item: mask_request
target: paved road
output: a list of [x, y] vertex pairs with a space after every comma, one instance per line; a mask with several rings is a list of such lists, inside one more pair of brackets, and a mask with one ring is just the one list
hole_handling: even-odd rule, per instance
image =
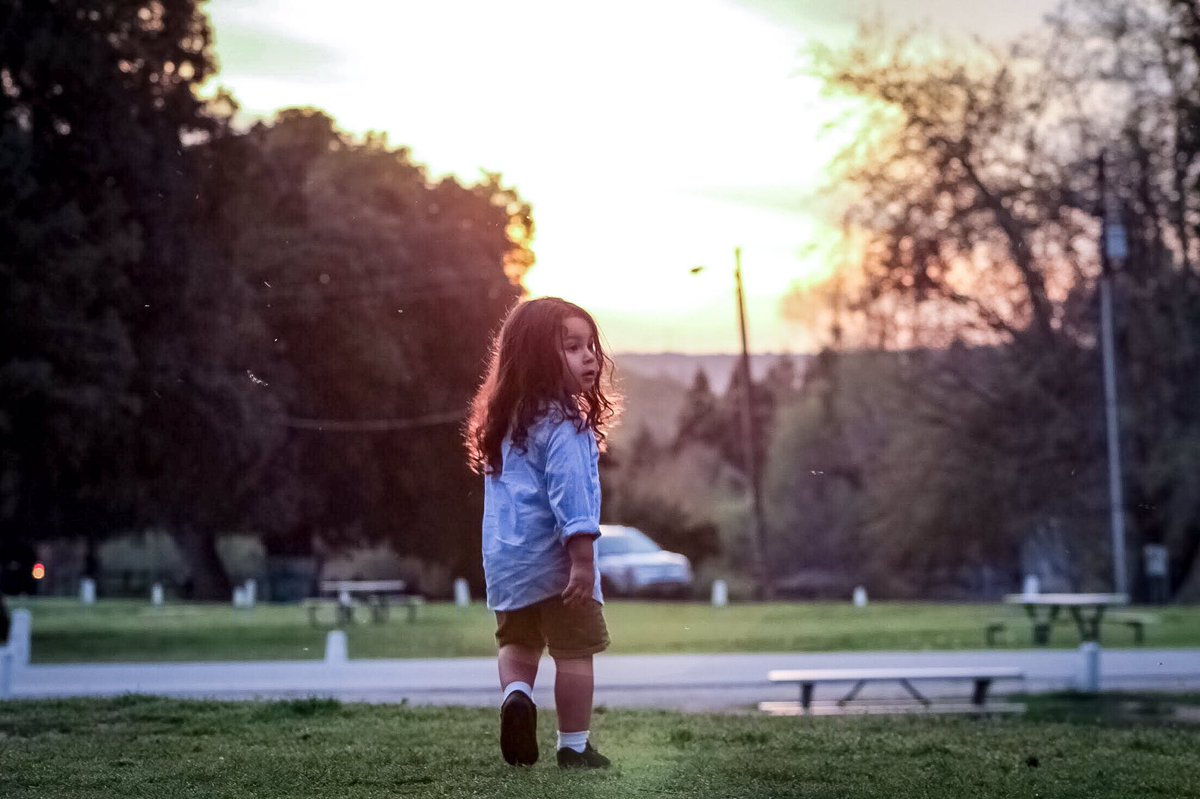
[[[487, 658], [460, 659], [354, 660], [336, 666], [314, 661], [155, 664], [37, 665], [17, 669], [13, 676], [13, 698], [121, 695], [131, 693], [228, 699], [332, 697], [345, 701], [431, 705], [496, 706], [498, 690], [494, 659]], [[598, 705], [704, 711], [750, 709], [760, 700], [795, 698], [796, 689], [767, 682], [767, 671], [780, 668], [880, 667], [912, 665], [935, 666], [1016, 666], [1026, 671], [1025, 683], [996, 683], [994, 693], [1057, 691], [1072, 688], [1082, 670], [1082, 656], [1076, 651], [1023, 651], [733, 654], [691, 655], [599, 656], [596, 661]], [[1177, 650], [1107, 650], [1101, 655], [1101, 688], [1107, 690], [1200, 691], [1200, 649]], [[534, 694], [538, 703], [552, 704], [553, 661], [545, 657]], [[966, 695], [969, 687], [961, 683], [924, 683], [930, 696]], [[885, 686], [872, 686], [862, 695], [883, 697], [903, 695]]]

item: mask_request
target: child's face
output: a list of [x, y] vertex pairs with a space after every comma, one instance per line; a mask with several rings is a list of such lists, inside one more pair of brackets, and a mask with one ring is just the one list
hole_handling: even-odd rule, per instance
[[594, 387], [599, 374], [596, 341], [589, 323], [581, 317], [570, 317], [565, 319], [562, 328], [562, 348], [565, 376], [569, 390], [576, 395]]

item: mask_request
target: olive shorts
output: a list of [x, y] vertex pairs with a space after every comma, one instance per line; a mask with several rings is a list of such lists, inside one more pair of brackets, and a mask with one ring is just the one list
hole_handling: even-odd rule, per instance
[[592, 600], [582, 607], [566, 607], [560, 597], [556, 596], [523, 608], [509, 611], [496, 611], [497, 627], [495, 635], [498, 647], [515, 644], [534, 649], [540, 653], [547, 644], [551, 657], [567, 659], [588, 657], [607, 649], [610, 643], [601, 603]]

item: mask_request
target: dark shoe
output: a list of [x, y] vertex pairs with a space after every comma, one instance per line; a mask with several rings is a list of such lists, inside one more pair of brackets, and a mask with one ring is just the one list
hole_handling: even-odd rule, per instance
[[611, 765], [611, 761], [594, 749], [589, 742], [585, 745], [585, 750], [581, 753], [567, 747], [557, 749], [557, 763], [560, 768], [605, 768]]
[[509, 695], [502, 705], [500, 739], [502, 755], [505, 761], [511, 765], [532, 765], [538, 760], [538, 750], [536, 733], [537, 715], [536, 705], [527, 694], [518, 690]]

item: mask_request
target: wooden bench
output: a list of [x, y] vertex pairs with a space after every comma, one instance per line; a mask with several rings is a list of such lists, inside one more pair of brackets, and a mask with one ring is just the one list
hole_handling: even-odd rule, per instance
[[[1019, 680], [1025, 677], [1021, 669], [1009, 667], [898, 667], [894, 668], [774, 670], [767, 675], [771, 683], [794, 683], [800, 686], [800, 702], [760, 702], [759, 709], [777, 715], [819, 715], [848, 712], [880, 713], [921, 711], [926, 712], [1019, 712], [1025, 708], [1017, 703], [987, 703], [987, 691], [995, 680]], [[952, 681], [972, 681], [973, 689], [970, 704], [956, 703], [932, 703], [911, 684], [917, 681]], [[871, 682], [897, 682], [918, 702], [849, 706], [865, 685]], [[815, 685], [824, 683], [853, 683], [852, 689], [832, 706], [814, 706], [813, 697]]]
[[1135, 643], [1141, 645], [1144, 641], [1144, 627], [1157, 623], [1157, 618], [1151, 615], [1119, 612], [1110, 613], [1103, 619], [1103, 623], [1124, 625], [1132, 629]]

